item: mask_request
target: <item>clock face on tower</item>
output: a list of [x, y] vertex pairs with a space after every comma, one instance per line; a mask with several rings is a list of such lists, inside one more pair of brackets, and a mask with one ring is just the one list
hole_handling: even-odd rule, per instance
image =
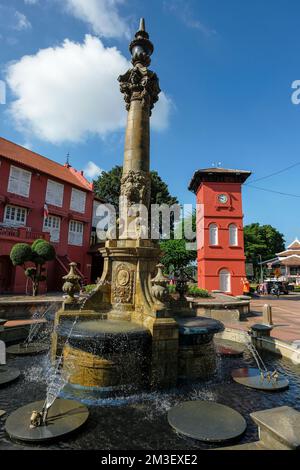
[[226, 204], [228, 201], [228, 196], [225, 194], [219, 194], [218, 197], [218, 202], [222, 204]]

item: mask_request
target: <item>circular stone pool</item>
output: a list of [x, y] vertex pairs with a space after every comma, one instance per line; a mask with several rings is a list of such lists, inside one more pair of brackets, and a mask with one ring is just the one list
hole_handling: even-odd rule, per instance
[[[178, 435], [168, 424], [167, 413], [170, 408], [188, 400], [206, 400], [215, 401], [233, 408], [244, 416], [248, 425], [245, 435], [237, 442], [242, 443], [257, 440], [257, 428], [249, 416], [250, 412], [286, 405], [300, 410], [300, 366], [293, 365], [289, 360], [277, 359], [264, 353], [264, 358], [269, 367], [276, 367], [280, 373], [288, 375], [290, 386], [288, 390], [272, 394], [247, 388], [233, 381], [231, 377], [232, 369], [248, 366], [254, 366], [254, 361], [246, 352], [243, 358], [234, 358], [218, 357], [216, 374], [209, 381], [186, 384], [176, 389], [157, 393], [143, 393], [124, 398], [96, 399], [92, 393], [84, 399], [83, 403], [89, 407], [90, 418], [78, 434], [58, 443], [34, 448], [64, 449], [155, 450], [159, 449], [184, 450], [215, 448], [221, 446], [201, 443]], [[0, 419], [0, 450], [23, 448], [21, 445], [11, 442], [4, 432], [5, 417], [21, 406], [31, 402], [44, 399], [46, 390], [45, 377], [49, 361], [46, 355], [30, 357], [17, 357], [9, 359], [9, 365], [20, 369], [23, 373], [17, 381], [4, 388], [0, 388], [0, 408], [8, 413]], [[62, 398], [69, 398], [66, 393]]]

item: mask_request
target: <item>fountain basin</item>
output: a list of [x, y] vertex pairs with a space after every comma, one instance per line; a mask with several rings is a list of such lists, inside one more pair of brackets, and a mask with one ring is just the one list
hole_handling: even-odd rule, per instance
[[178, 318], [177, 321], [179, 325], [179, 336], [178, 373], [179, 379], [184, 380], [193, 379], [191, 380], [204, 379], [213, 374], [216, 368], [216, 354], [213, 339], [215, 334], [224, 330], [223, 324], [219, 321], [208, 318], [198, 317], [190, 318]]
[[124, 389], [140, 389], [148, 384], [149, 376], [149, 362], [151, 355], [151, 335], [149, 330], [131, 322], [107, 320], [100, 320], [96, 321], [81, 321], [72, 329], [72, 322], [65, 322], [59, 325], [57, 332], [59, 337], [68, 340], [63, 350], [63, 359], [64, 368], [69, 369], [70, 375], [69, 383], [77, 387], [97, 389], [105, 394], [111, 392], [124, 391]]

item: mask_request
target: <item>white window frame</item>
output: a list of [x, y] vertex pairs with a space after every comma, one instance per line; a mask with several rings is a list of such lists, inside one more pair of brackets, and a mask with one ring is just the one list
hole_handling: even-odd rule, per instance
[[218, 229], [218, 225], [214, 223], [211, 223], [209, 226], [209, 244], [212, 246], [218, 246], [219, 242], [219, 236]]
[[58, 207], [62, 207], [63, 205], [64, 191], [64, 185], [55, 181], [48, 179], [47, 186], [45, 202], [48, 204]]
[[44, 217], [43, 228], [43, 232], [48, 233], [50, 233], [50, 241], [56, 243], [60, 241], [61, 218], [53, 215], [48, 215], [48, 217]]
[[[22, 207], [9, 204], [5, 207], [3, 222], [5, 226], [24, 227], [26, 226], [27, 216], [27, 209], [23, 207]], [[16, 215], [13, 219], [11, 217], [12, 213]], [[17, 220], [18, 216], [18, 212], [19, 214], [19, 220]], [[10, 217], [8, 218], [7, 219], [9, 213]], [[23, 219], [24, 214], [24, 220], [20, 220]]]
[[[85, 213], [86, 207], [86, 193], [75, 188], [72, 188], [71, 200], [70, 205], [70, 209], [75, 212], [81, 213]], [[80, 203], [79, 207], [78, 205], [78, 200]], [[80, 198], [82, 198], [81, 202]]]
[[83, 222], [77, 221], [72, 219], [69, 223], [68, 240], [68, 244], [72, 246], [83, 246], [84, 225]]
[[236, 224], [230, 224], [229, 227], [229, 245], [232, 246], [238, 246], [238, 228]]
[[[19, 167], [11, 165], [10, 169], [10, 173], [8, 183], [8, 187], [7, 191], [13, 194], [16, 194], [28, 198], [30, 193], [31, 179], [32, 173]], [[14, 172], [20, 175], [19, 176], [13, 175]]]

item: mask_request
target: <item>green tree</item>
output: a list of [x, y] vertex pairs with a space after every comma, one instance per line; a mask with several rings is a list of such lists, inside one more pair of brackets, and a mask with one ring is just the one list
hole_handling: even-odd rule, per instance
[[[115, 207], [118, 213], [120, 191], [121, 187], [122, 170], [122, 166], [116, 166], [108, 172], [103, 172], [94, 183], [94, 189], [97, 196]], [[168, 185], [162, 180], [156, 171], [151, 171], [151, 204], [167, 204], [170, 206], [179, 202], [176, 198], [169, 193]]]
[[245, 254], [247, 262], [253, 263], [255, 276], [258, 280], [260, 269], [259, 264], [261, 259], [264, 261], [275, 258], [277, 253], [283, 251], [285, 248], [285, 244], [284, 235], [275, 228], [270, 225], [261, 225], [258, 223], [254, 223], [244, 227]]
[[190, 248], [188, 244], [195, 243], [196, 239], [191, 240], [184, 238], [184, 228], [188, 223], [190, 227], [191, 226], [194, 233], [196, 232], [196, 212], [194, 211], [192, 215], [182, 221], [176, 229], [176, 233], [180, 232], [179, 233], [182, 238], [180, 239], [174, 239], [164, 240], [160, 242], [160, 247], [162, 252], [162, 256], [161, 261], [164, 265], [167, 271], [170, 272], [172, 271], [177, 272], [181, 270], [186, 268], [188, 273], [188, 268], [197, 258], [197, 251], [189, 249]]
[[187, 250], [186, 245], [186, 239], [175, 240], [177, 239], [172, 239], [168, 240], [160, 241], [160, 247], [162, 251], [162, 256], [161, 261], [164, 266], [169, 273], [172, 270], [177, 271], [190, 265], [194, 261], [196, 257], [195, 252]]
[[[24, 270], [25, 276], [32, 281], [33, 296], [37, 296], [40, 282], [46, 281], [45, 270], [46, 272], [45, 266], [46, 262], [53, 260], [56, 255], [54, 247], [47, 241], [41, 239], [35, 241], [31, 246], [28, 244], [16, 244], [12, 249], [10, 255], [11, 260], [14, 266], [21, 266]], [[26, 263], [30, 263], [34, 265], [27, 267]]]

